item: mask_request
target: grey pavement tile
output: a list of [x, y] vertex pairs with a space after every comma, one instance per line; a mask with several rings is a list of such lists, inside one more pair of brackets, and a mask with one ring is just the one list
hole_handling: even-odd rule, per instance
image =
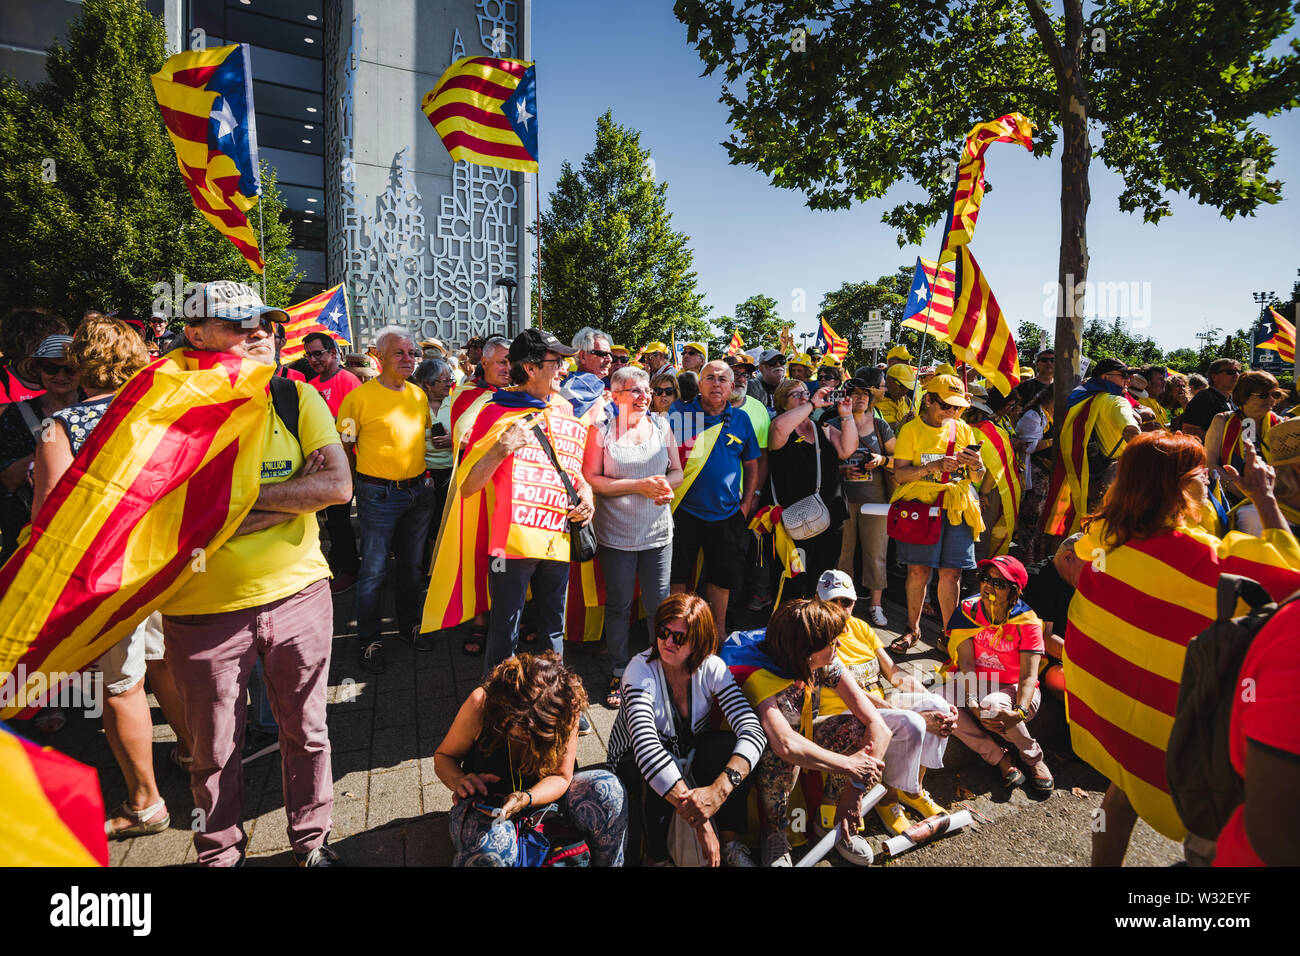
[[425, 670], [418, 671], [416, 677], [416, 697], [422, 703], [441, 698], [459, 698], [458, 686], [450, 663], [444, 662], [435, 667]]
[[287, 814], [282, 805], [258, 815], [246, 852], [251, 855], [259, 855], [284, 851], [290, 847], [287, 831]]
[[159, 833], [134, 838], [124, 842], [132, 844], [130, 856], [125, 864], [115, 863], [115, 865], [126, 865], [135, 867], [179, 865], [184, 859], [186, 847], [192, 845], [193, 835], [191, 830], [181, 828], [188, 822], [188, 818], [178, 820], [174, 815], [172, 827]]
[[366, 828], [367, 803], [369, 788], [369, 774], [362, 769], [336, 778], [333, 791], [334, 797], [332, 813], [332, 840], [356, 834]]
[[374, 717], [373, 712], [364, 710], [349, 710], [350, 705], [338, 705], [329, 713], [328, 728], [332, 748], [340, 751], [369, 750], [372, 741]]
[[367, 829], [374, 828], [397, 819], [421, 816], [421, 797], [418, 767], [413, 766], [386, 773], [372, 773], [370, 780], [367, 819]]
[[370, 749], [349, 751], [342, 751], [334, 749], [331, 753], [331, 758], [333, 778], [337, 788], [338, 782], [357, 773], [367, 774], [370, 769]]
[[374, 727], [377, 733], [384, 728], [415, 723], [416, 716], [416, 696], [414, 691], [394, 691], [380, 696], [376, 703]]
[[404, 849], [401, 834], [394, 829], [384, 828], [380, 829], [370, 829], [337, 841], [331, 840], [331, 845], [349, 867], [380, 866], [402, 866], [404, 858]]
[[403, 826], [405, 841], [405, 866], [431, 866], [446, 867], [452, 864], [453, 850], [448, 831], [447, 813], [426, 814], [428, 815]]
[[422, 795], [423, 809], [426, 814], [433, 813], [449, 813], [453, 804], [451, 791], [439, 781], [422, 787]]
[[418, 745], [416, 724], [410, 723], [402, 726], [383, 728], [375, 732], [371, 761], [372, 773], [381, 773], [398, 768], [418, 770], [416, 754]]

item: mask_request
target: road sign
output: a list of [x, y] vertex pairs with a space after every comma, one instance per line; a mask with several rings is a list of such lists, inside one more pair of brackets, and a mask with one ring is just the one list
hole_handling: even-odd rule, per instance
[[890, 333], [890, 322], [886, 319], [870, 320], [862, 326], [861, 335], [863, 347], [872, 348], [885, 345], [889, 341]]

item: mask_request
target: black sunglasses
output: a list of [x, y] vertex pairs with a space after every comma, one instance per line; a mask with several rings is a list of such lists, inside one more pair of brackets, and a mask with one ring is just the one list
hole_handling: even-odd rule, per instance
[[604, 350], [596, 350], [588, 350], [588, 354], [603, 359], [612, 357], [612, 353]]
[[44, 360], [40, 360], [37, 364], [38, 371], [47, 375], [68, 374], [72, 373], [69, 365], [64, 364], [62, 365]]
[[657, 630], [656, 635], [658, 639], [671, 642], [678, 647], [684, 647], [689, 641], [689, 637], [686, 633], [681, 633], [670, 630], [666, 625], [661, 625]]
[[668, 396], [676, 394], [676, 389], [670, 387], [665, 388], [654, 388], [653, 391], [656, 396]]
[[629, 361], [629, 356], [614, 354], [611, 353], [612, 362], [616, 364], [627, 364]]
[[981, 572], [977, 577], [979, 584], [987, 584], [998, 590], [1010, 590], [1016, 586], [1014, 582], [1000, 578], [994, 578], [987, 572]]

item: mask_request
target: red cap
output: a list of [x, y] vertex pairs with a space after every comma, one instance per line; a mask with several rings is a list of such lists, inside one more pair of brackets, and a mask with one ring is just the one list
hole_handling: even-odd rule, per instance
[[988, 566], [995, 566], [1000, 572], [1004, 578], [1016, 584], [1022, 592], [1028, 583], [1028, 573], [1022, 562], [1016, 558], [1008, 555], [1003, 555], [993, 558], [984, 560], [977, 563], [977, 570], [981, 570]]

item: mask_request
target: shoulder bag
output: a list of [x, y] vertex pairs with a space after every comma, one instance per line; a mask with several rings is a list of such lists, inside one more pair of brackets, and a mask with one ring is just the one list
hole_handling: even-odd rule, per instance
[[[943, 505], [946, 492], [944, 490], [933, 504], [905, 499], [894, 502], [890, 505], [887, 520], [887, 535], [900, 542], [921, 545], [934, 545], [940, 540], [942, 524], [945, 519]], [[954, 454], [956, 443], [956, 429], [954, 425], [944, 457], [950, 457]], [[944, 472], [940, 481], [947, 484], [949, 473]]]
[[[813, 425], [814, 437], [813, 448], [816, 461], [816, 483], [812, 494], [795, 502], [782, 510], [781, 523], [794, 541], [808, 540], [826, 531], [830, 524], [830, 513], [820, 494], [822, 474], [821, 462], [819, 426]], [[777, 499], [774, 481], [770, 478], [773, 501]]]
[[[596, 554], [597, 544], [592, 520], [579, 524], [569, 520], [568, 525], [570, 538], [571, 560], [581, 563], [593, 560]], [[539, 425], [533, 425], [533, 431], [542, 447], [546, 450], [553, 464], [569, 497], [571, 508], [576, 507], [581, 502], [567, 474], [558, 461], [556, 453], [544, 429]]]

